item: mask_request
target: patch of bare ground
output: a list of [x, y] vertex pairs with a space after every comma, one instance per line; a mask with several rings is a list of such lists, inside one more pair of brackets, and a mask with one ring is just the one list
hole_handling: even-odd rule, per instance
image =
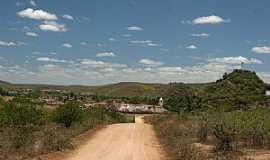
[[244, 158], [248, 158], [254, 160], [270, 160], [270, 150], [259, 149], [257, 150], [251, 149], [247, 149], [243, 151], [245, 154]]
[[[270, 150], [264, 149], [244, 149], [239, 153], [241, 153], [240, 160], [270, 160]], [[209, 144], [197, 143], [193, 143], [193, 146], [198, 149], [204, 154], [211, 154], [216, 146]]]

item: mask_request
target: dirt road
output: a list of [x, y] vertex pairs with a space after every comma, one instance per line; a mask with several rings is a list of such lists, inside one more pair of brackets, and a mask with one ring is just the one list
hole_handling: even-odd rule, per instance
[[136, 117], [136, 123], [120, 124], [111, 125], [99, 131], [87, 142], [72, 153], [69, 157], [63, 160], [164, 160], [163, 154], [161, 149], [159, 145], [154, 132], [152, 126], [144, 123], [142, 117]]

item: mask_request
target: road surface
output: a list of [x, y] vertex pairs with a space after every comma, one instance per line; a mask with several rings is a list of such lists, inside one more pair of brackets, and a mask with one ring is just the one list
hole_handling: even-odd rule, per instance
[[118, 124], [111, 125], [99, 131], [87, 142], [72, 153], [69, 157], [65, 158], [65, 160], [165, 160], [163, 152], [161, 148], [158, 143], [157, 139], [153, 130], [152, 126], [144, 123], [142, 117], [138, 116], [140, 117], [136, 117], [136, 123]]

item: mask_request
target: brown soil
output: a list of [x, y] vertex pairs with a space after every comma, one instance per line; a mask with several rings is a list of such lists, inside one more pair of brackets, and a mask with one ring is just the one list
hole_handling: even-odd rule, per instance
[[153, 129], [151, 125], [145, 124], [141, 116], [136, 116], [136, 123], [117, 124], [111, 125], [101, 129], [93, 135], [91, 137], [91, 132], [89, 132], [90, 136], [86, 133], [77, 142], [82, 140], [86, 141], [74, 151], [69, 153], [56, 153], [41, 157], [42, 160], [162, 160], [166, 159], [160, 145], [159, 144]]

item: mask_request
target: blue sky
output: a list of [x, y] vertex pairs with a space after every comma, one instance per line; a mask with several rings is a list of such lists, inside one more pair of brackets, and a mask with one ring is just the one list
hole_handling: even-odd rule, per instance
[[173, 82], [182, 82], [191, 83], [215, 81], [225, 72], [229, 72], [233, 69], [240, 68], [255, 70], [264, 81], [270, 82], [270, 32], [269, 9], [270, 1], [266, 0], [257, 1], [236, 0], [224, 0], [220, 1], [212, 0], [197, 1], [193, 0], [96, 0], [56, 0], [10, 0], [2, 3], [0, 11], [0, 79], [16, 83], [76, 84], [95, 85], [128, 81], [164, 83]]

